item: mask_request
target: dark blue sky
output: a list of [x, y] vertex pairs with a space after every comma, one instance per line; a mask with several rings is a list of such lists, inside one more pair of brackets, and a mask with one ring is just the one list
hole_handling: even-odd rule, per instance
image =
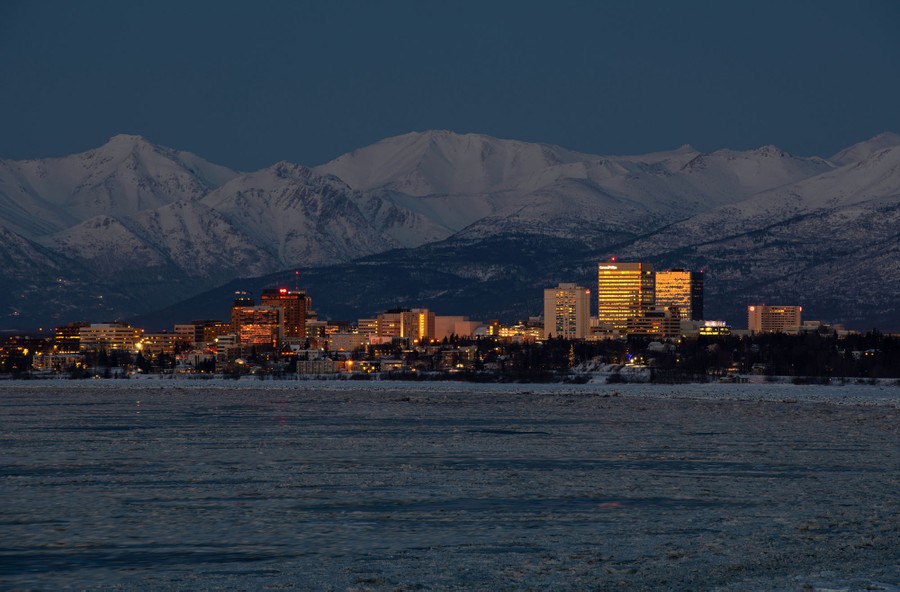
[[0, 158], [18, 159], [61, 155], [96, 147], [116, 133], [140, 133], [155, 143], [193, 151], [211, 160], [246, 171], [284, 159], [312, 166], [390, 135], [435, 128], [556, 144], [598, 154], [635, 153], [674, 148], [687, 142], [705, 150], [775, 144], [796, 154], [824, 156], [883, 131], [900, 131], [900, 1], [617, 2], [345, 1], [299, 2], [59, 2], [6, 0], [0, 4]]

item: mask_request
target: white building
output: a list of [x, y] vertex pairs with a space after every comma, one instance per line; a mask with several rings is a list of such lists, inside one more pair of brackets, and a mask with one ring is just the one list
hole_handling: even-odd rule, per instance
[[561, 283], [557, 287], [544, 290], [544, 338], [555, 337], [560, 337], [568, 339], [583, 339], [589, 336], [590, 330], [590, 290], [572, 283]]

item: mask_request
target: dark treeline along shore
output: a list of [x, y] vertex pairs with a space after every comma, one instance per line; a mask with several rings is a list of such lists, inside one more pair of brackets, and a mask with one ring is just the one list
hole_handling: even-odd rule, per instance
[[[674, 342], [662, 342], [634, 336], [627, 339], [596, 341], [553, 339], [536, 343], [513, 343], [495, 338], [464, 339], [452, 337], [433, 349], [412, 348], [396, 343], [374, 345], [347, 355], [339, 371], [332, 366], [330, 376], [354, 379], [439, 380], [460, 380], [490, 382], [586, 382], [606, 373], [608, 381], [693, 382], [747, 380], [749, 376], [790, 377], [793, 382], [819, 384], [900, 379], [900, 336], [871, 332], [839, 337], [836, 333], [764, 334], [749, 336], [712, 336]], [[235, 378], [252, 374], [262, 379], [308, 377], [327, 372], [305, 370], [319, 350], [303, 350], [288, 356], [255, 351], [237, 363], [217, 372], [215, 360], [200, 361], [188, 366], [182, 353], [154, 355], [116, 351], [87, 352], [78, 364], [41, 371], [32, 366], [35, 350], [26, 340], [0, 348], [0, 377], [19, 378], [67, 377], [72, 378], [126, 378], [139, 374], [190, 374], [196, 377], [222, 376]]]

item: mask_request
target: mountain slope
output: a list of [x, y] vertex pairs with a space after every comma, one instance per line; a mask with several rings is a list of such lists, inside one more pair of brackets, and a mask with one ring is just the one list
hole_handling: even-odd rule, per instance
[[514, 188], [534, 171], [558, 164], [590, 160], [596, 157], [571, 151], [555, 146], [498, 139], [478, 134], [457, 134], [447, 131], [434, 130], [423, 132], [416, 132], [385, 139], [373, 145], [353, 151], [314, 169], [316, 173], [336, 175], [357, 190], [387, 189], [413, 196], [444, 194], [487, 194]]
[[[424, 212], [442, 227], [477, 238], [505, 232], [537, 232], [565, 238], [594, 234], [593, 244], [602, 244], [665, 225], [725, 203], [734, 203], [763, 190], [798, 181], [834, 168], [821, 158], [798, 158], [770, 146], [749, 152], [721, 151], [703, 155], [687, 145], [673, 151], [640, 156], [602, 157], [569, 151], [558, 147], [498, 139], [476, 134], [459, 135], [441, 130], [392, 137], [315, 168], [316, 172], [336, 175], [355, 189], [368, 192], [377, 191], [394, 204]], [[599, 236], [611, 232], [610, 240]]]
[[[99, 215], [112, 216], [118, 218], [161, 207], [180, 200], [195, 200], [237, 175], [234, 171], [208, 162], [193, 154], [153, 145], [140, 136], [117, 135], [98, 149], [61, 158], [0, 162], [0, 219], [31, 238], [67, 228]], [[38, 225], [26, 223], [26, 213], [45, 223]]]
[[72, 319], [108, 319], [163, 307], [233, 280], [299, 268], [325, 299], [316, 296], [320, 311], [412, 304], [507, 319], [530, 312], [541, 287], [565, 280], [594, 286], [597, 262], [610, 255], [653, 261], [659, 267], [679, 265], [707, 269], [708, 311], [742, 326], [745, 301], [803, 300], [806, 310], [830, 320], [900, 322], [898, 305], [880, 294], [900, 293], [896, 264], [900, 165], [900, 136], [885, 133], [838, 153], [830, 160], [793, 156], [770, 145], [751, 151], [720, 150], [704, 154], [689, 146], [646, 155], [594, 156], [547, 145], [495, 139], [482, 135], [432, 131], [389, 138], [312, 169], [285, 162], [242, 175], [188, 153], [152, 145], [141, 137], [118, 136], [96, 150], [69, 157], [20, 162], [0, 161], [0, 224], [3, 228], [2, 277], [8, 289], [0, 295], [0, 309], [21, 319], [43, 319], [51, 301], [34, 295], [51, 292], [54, 319], [64, 312]]
[[300, 265], [309, 266], [348, 260], [397, 246], [380, 233], [361, 212], [350, 189], [338, 179], [314, 175], [311, 170], [300, 165], [282, 162], [272, 167], [233, 179], [203, 199], [204, 205], [219, 212], [256, 243], [268, 245], [276, 266], [283, 268]]

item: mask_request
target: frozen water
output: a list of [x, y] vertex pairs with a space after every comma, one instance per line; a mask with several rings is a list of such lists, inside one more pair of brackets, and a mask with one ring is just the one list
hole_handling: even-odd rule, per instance
[[897, 387], [804, 387], [789, 385], [481, 385], [434, 383], [281, 382], [144, 380], [130, 381], [0, 383], [0, 501], [0, 587], [16, 589], [295, 589], [299, 590], [542, 589], [900, 590], [898, 500], [900, 469]]

